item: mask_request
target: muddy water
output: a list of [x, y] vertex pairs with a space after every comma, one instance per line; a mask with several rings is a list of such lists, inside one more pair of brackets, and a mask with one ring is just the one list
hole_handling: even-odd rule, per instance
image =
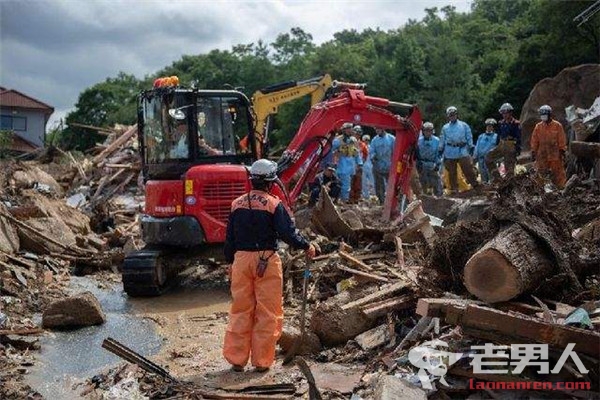
[[[168, 356], [161, 357], [161, 348], [169, 347], [166, 338], [178, 331], [178, 325], [182, 315], [204, 316], [227, 311], [229, 299], [228, 292], [223, 290], [183, 289], [175, 290], [160, 297], [133, 299], [124, 294], [120, 285], [114, 285], [101, 289], [92, 278], [72, 277], [71, 288], [74, 293], [90, 290], [99, 299], [107, 318], [106, 324], [71, 331], [51, 332], [41, 338], [41, 350], [38, 356], [38, 361], [27, 377], [27, 383], [49, 399], [72, 399], [79, 398], [77, 394], [81, 389], [73, 391], [73, 384], [91, 377], [109, 367], [122, 362], [120, 358], [102, 348], [101, 343], [106, 337], [112, 337], [141, 354], [157, 361], [162, 365], [168, 364]], [[154, 321], [159, 321], [159, 327]]]

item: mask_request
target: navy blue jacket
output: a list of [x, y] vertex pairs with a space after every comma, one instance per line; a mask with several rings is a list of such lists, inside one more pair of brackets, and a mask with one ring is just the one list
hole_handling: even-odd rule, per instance
[[244, 194], [232, 202], [231, 213], [228, 221], [224, 251], [227, 263], [233, 263], [235, 251], [254, 251], [277, 250], [277, 240], [281, 239], [293, 248], [300, 249], [309, 249], [309, 243], [297, 230], [295, 225], [280, 199], [266, 192], [252, 189], [248, 194]]
[[499, 123], [499, 128], [497, 145], [501, 139], [502, 140], [511, 139], [515, 141], [515, 149], [518, 155], [521, 151], [521, 128], [519, 120], [513, 118], [507, 122], [502, 119]]

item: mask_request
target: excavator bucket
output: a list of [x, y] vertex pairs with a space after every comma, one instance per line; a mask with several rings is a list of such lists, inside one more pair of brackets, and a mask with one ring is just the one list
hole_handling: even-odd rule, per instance
[[314, 208], [312, 213], [311, 220], [316, 229], [322, 234], [331, 238], [342, 238], [347, 242], [354, 242], [356, 238], [356, 232], [344, 219], [336, 208], [331, 198], [327, 192], [327, 190], [322, 190], [321, 195], [317, 204]]

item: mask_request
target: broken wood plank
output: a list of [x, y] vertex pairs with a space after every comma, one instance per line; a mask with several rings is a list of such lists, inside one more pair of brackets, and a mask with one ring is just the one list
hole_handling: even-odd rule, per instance
[[343, 271], [351, 273], [368, 279], [382, 282], [387, 283], [389, 282], [389, 279], [382, 276], [357, 270], [340, 265], [337, 265], [337, 268]]
[[364, 262], [365, 261], [373, 259], [379, 259], [384, 258], [386, 257], [386, 253], [372, 253], [368, 254], [356, 255], [355, 258], [359, 260]]
[[44, 330], [40, 328], [21, 328], [23, 329], [5, 330], [0, 330], [0, 335], [32, 335], [39, 334], [44, 332]]
[[402, 246], [402, 241], [401, 237], [397, 236], [395, 238], [396, 249], [397, 253], [397, 257], [398, 267], [402, 270], [405, 266], [404, 254]]
[[390, 312], [394, 310], [398, 310], [410, 308], [414, 305], [414, 296], [410, 295], [406, 295], [369, 304], [361, 307], [361, 311], [368, 317], [374, 319], [385, 315]]
[[381, 288], [381, 289], [374, 293], [341, 306], [342, 310], [347, 310], [353, 308], [362, 306], [375, 301], [380, 300], [385, 297], [396, 293], [405, 288], [411, 284], [404, 281], [399, 281], [389, 286]]
[[99, 154], [92, 159], [92, 163], [96, 165], [105, 159], [109, 155], [123, 145], [136, 134], [138, 130], [137, 127], [137, 123], [131, 127], [114, 141], [105, 149]]
[[[552, 324], [519, 314], [509, 313], [474, 304], [461, 304], [450, 300], [446, 305], [438, 308], [434, 307], [421, 307], [417, 306], [417, 310], [420, 315], [434, 316], [441, 315], [447, 323], [460, 325], [465, 333], [480, 338], [507, 343], [526, 343], [527, 341], [546, 344], [560, 349], [564, 348], [570, 343], [576, 343], [574, 351], [597, 358], [600, 353], [600, 333], [563, 325]], [[419, 299], [420, 304], [438, 305], [441, 303], [429, 301], [438, 299]]]
[[354, 257], [344, 251], [338, 251], [338, 253], [342, 259], [348, 261], [352, 264], [367, 271], [373, 271], [372, 267], [368, 265]]

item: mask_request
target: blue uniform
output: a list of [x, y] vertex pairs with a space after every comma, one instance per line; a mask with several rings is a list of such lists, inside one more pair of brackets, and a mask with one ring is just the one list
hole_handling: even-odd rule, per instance
[[385, 197], [385, 192], [390, 169], [392, 156], [395, 143], [395, 137], [389, 133], [385, 133], [383, 136], [377, 135], [373, 138], [372, 138], [369, 150], [369, 157], [373, 166], [373, 173], [375, 181], [375, 191], [380, 203], [383, 204]]
[[473, 158], [477, 160], [479, 168], [481, 175], [482, 181], [486, 182], [490, 182], [490, 174], [488, 169], [486, 163], [485, 159], [487, 155], [496, 145], [498, 139], [498, 135], [494, 132], [485, 132], [479, 135], [475, 148]]
[[441, 178], [439, 173], [441, 164], [441, 156], [439, 150], [440, 139], [434, 136], [426, 139], [424, 135], [420, 135], [417, 144], [417, 169], [419, 173], [421, 184], [423, 186], [423, 190], [427, 191], [430, 186], [433, 190], [435, 195], [440, 196], [442, 195], [443, 189]]
[[441, 143], [440, 152], [442, 152], [444, 159], [459, 159], [464, 157], [468, 157], [473, 146], [473, 138], [471, 129], [468, 124], [457, 119], [455, 122], [449, 122], [444, 125], [441, 132], [440, 143]]
[[356, 172], [357, 166], [362, 166], [362, 161], [356, 140], [356, 139], [350, 136], [343, 136], [334, 139], [332, 146], [332, 151], [335, 155], [337, 159], [337, 167], [336, 171], [340, 180], [341, 190], [341, 200], [345, 201], [349, 201], [350, 190], [352, 178]]

